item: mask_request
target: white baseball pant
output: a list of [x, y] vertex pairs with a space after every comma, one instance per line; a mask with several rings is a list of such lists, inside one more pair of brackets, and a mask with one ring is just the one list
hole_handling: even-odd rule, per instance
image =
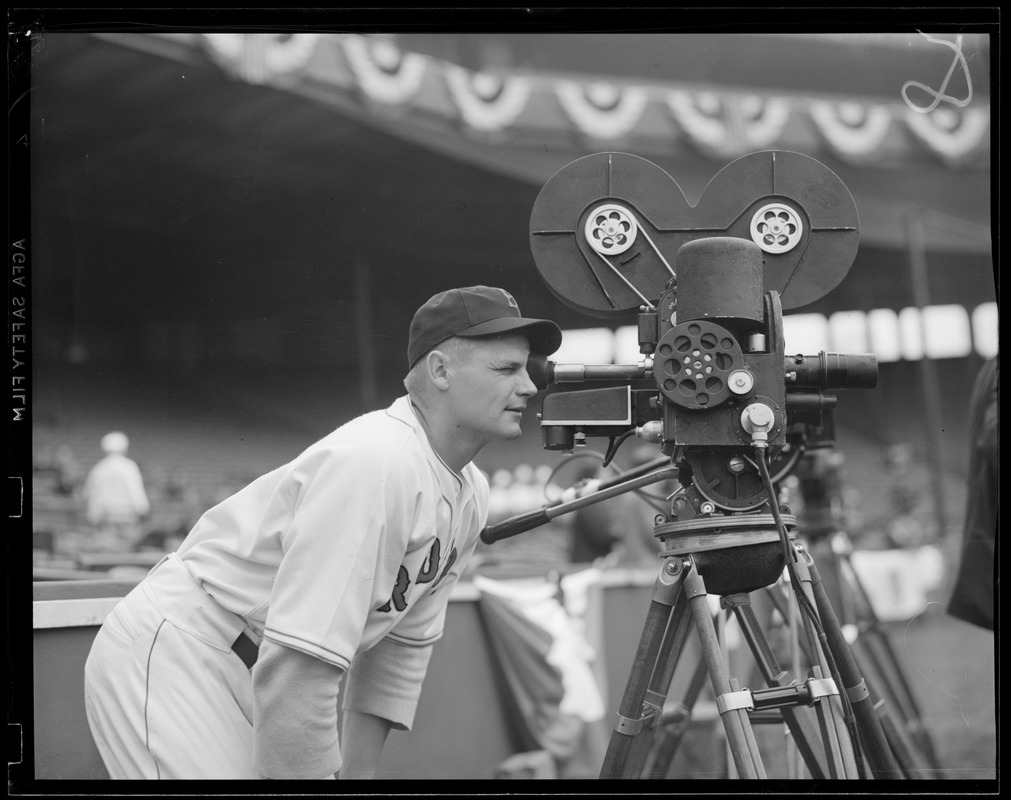
[[253, 701], [251, 672], [230, 646], [245, 627], [244, 620], [221, 607], [202, 590], [177, 555], [169, 555], [117, 605], [99, 631], [85, 667], [85, 698], [87, 715], [94, 740], [112, 779], [257, 779], [253, 758]]

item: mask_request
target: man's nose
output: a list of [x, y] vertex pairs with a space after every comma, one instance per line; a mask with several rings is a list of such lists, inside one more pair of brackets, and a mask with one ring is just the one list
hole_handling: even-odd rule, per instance
[[523, 379], [518, 390], [518, 394], [527, 397], [532, 396], [538, 392], [537, 387], [531, 379], [529, 373], [525, 367], [522, 372]]

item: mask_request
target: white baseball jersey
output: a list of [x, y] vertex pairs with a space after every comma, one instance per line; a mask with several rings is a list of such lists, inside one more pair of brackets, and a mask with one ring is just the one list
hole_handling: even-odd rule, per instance
[[177, 553], [210, 596], [268, 638], [347, 669], [357, 652], [368, 650], [385, 637], [403, 645], [427, 645], [441, 637], [449, 596], [487, 521], [488, 485], [482, 473], [470, 463], [458, 475], [438, 457], [405, 395], [385, 410], [369, 413], [348, 422], [284, 466], [265, 475], [202, 515]]
[[[433, 450], [406, 396], [384, 410], [360, 416], [313, 445], [288, 464], [263, 476], [204, 514], [176, 553], [166, 558], [114, 610], [97, 635], [85, 668], [85, 703], [92, 734], [112, 778], [253, 778], [259, 775], [254, 742], [254, 677], [230, 646], [245, 626], [281, 645], [298, 650], [346, 670], [344, 706], [385, 718], [398, 728], [410, 728], [434, 641], [441, 636], [450, 594], [474, 548], [487, 519], [488, 483], [472, 463], [456, 474]], [[327, 737], [328, 719], [318, 726], [317, 754], [303, 764], [307, 770], [327, 775], [340, 766], [340, 754]]]

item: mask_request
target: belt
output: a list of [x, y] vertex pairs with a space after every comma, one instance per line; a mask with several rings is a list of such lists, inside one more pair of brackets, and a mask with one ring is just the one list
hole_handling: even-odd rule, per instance
[[256, 662], [258, 657], [258, 646], [245, 632], [241, 632], [232, 645], [232, 649], [239, 657], [248, 669], [252, 669]]

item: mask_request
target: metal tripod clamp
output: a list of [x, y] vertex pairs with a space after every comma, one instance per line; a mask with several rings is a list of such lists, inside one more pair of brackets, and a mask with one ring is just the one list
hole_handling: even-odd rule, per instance
[[666, 558], [654, 585], [653, 592], [651, 597], [652, 601], [668, 606], [673, 606], [676, 601], [678, 593], [681, 588], [687, 565], [682, 557], [671, 555]]
[[855, 703], [867, 700], [870, 696], [870, 692], [865, 681], [862, 678], [859, 683], [851, 687], [844, 687], [847, 696], [851, 703]]
[[730, 711], [739, 710], [755, 710], [755, 702], [754, 695], [751, 690], [744, 689], [737, 691], [723, 694], [716, 698], [716, 704], [720, 714], [723, 715]]
[[806, 681], [812, 700], [816, 700], [822, 697], [839, 695], [839, 690], [834, 680], [830, 678], [812, 678]]
[[823, 678], [813, 678], [801, 683], [793, 683], [786, 686], [755, 690], [747, 689], [725, 693], [716, 698], [716, 703], [721, 715], [734, 710], [754, 711], [801, 705], [812, 706], [824, 697], [839, 696], [839, 691], [834, 680]]
[[644, 722], [642, 717], [635, 719], [623, 716], [619, 714], [613, 730], [618, 733], [628, 736], [635, 736], [639, 734], [642, 729]]

